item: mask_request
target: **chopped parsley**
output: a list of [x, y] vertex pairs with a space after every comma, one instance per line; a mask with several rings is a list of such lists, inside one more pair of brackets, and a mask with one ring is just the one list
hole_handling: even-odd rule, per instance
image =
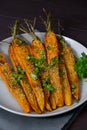
[[59, 41], [60, 40], [63, 38], [62, 35], [58, 35], [57, 37]]
[[26, 72], [24, 70], [19, 67], [18, 66], [17, 70], [19, 74], [24, 74]]
[[39, 67], [35, 67], [35, 70], [38, 75], [40, 75], [40, 71]]
[[33, 80], [37, 80], [38, 79], [37, 75], [36, 75], [32, 73], [31, 72], [31, 76]]
[[8, 72], [5, 68], [3, 71], [3, 73], [8, 74]]
[[27, 56], [26, 54], [26, 60], [31, 60], [33, 58], [32, 55], [28, 54]]
[[75, 89], [77, 87], [75, 85], [71, 85], [71, 89]]
[[23, 44], [24, 42], [24, 41], [19, 39], [17, 43], [19, 46]]
[[[30, 60], [35, 66], [39, 66], [44, 62], [44, 58], [37, 59], [33, 56], [29, 54], [26, 56], [26, 60]], [[44, 53], [42, 50], [41, 57]]]
[[46, 50], [51, 50], [51, 47], [49, 46], [45, 47], [48, 49]]
[[21, 79], [25, 78], [25, 74], [24, 76], [25, 72], [25, 71], [19, 67], [17, 68], [17, 72], [15, 72], [11, 75], [14, 77], [15, 81], [13, 83], [14, 85], [19, 84]]
[[76, 93], [73, 91], [70, 93], [73, 95]]
[[45, 51], [44, 50], [40, 52], [41, 56], [44, 56], [45, 55]]
[[59, 62], [58, 57], [55, 57], [51, 59], [51, 67], [55, 66], [58, 62], [58, 60]]
[[39, 59], [36, 59], [35, 61], [35, 65], [38, 66], [43, 65], [41, 64], [45, 61], [44, 60], [43, 58]]
[[55, 88], [51, 85], [49, 81], [50, 77], [51, 76], [47, 76], [45, 80], [42, 82], [44, 87], [46, 87], [48, 90], [53, 91], [54, 89]]
[[51, 84], [47, 84], [47, 86], [46, 86], [48, 90], [53, 91], [54, 89], [54, 88]]

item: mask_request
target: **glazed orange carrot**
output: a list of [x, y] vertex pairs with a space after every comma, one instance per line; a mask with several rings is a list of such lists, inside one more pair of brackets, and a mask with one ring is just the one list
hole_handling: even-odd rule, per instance
[[[58, 58], [58, 52], [59, 54], [58, 49], [58, 40], [57, 42], [56, 35], [52, 32], [47, 32], [45, 35], [44, 39], [45, 41], [46, 50], [47, 52], [48, 63], [51, 67], [52, 66], [49, 70], [51, 84], [55, 87], [55, 89], [52, 93], [52, 95], [54, 95], [57, 107], [58, 106], [63, 106], [64, 102], [63, 95], [62, 85], [60, 81], [59, 71]], [[50, 50], [49, 50], [46, 48], [50, 48]]]
[[77, 101], [79, 98], [79, 81], [77, 73], [74, 68], [75, 62], [75, 57], [73, 53], [71, 48], [70, 47], [66, 42], [64, 38], [63, 37], [60, 41], [60, 43], [62, 46], [62, 51], [64, 60], [68, 74], [69, 81], [72, 89], [72, 94], [75, 98]]
[[[36, 72], [39, 68], [40, 69], [40, 73], [39, 71], [40, 74], [40, 77], [42, 82], [45, 82], [48, 76], [49, 76], [48, 71], [45, 65], [47, 64], [46, 59], [46, 54], [45, 49], [42, 42], [41, 43], [40, 39], [37, 38], [37, 35], [35, 39], [34, 38], [31, 45], [32, 49], [31, 47], [32, 54], [36, 59], [39, 63], [40, 64], [36, 66]], [[48, 111], [52, 111], [49, 100], [50, 94], [50, 90], [45, 86], [43, 86], [45, 97], [45, 106]], [[35, 34], [34, 35], [35, 37]]]
[[[26, 59], [28, 58], [25, 57], [28, 57], [26, 56], [30, 54], [29, 47], [29, 45], [23, 41], [17, 38], [15, 38], [12, 42], [12, 44], [14, 48], [15, 53], [18, 61], [19, 62], [21, 67], [23, 68], [21, 69], [24, 69], [29, 80], [31, 86], [35, 94], [37, 101], [38, 105], [42, 112], [44, 111], [44, 93], [42, 88], [41, 83], [36, 73], [35, 68], [32, 62]], [[21, 41], [21, 45], [19, 45], [20, 43]]]
[[[44, 88], [45, 100], [45, 108], [49, 111], [51, 111], [52, 110], [50, 104], [49, 99], [50, 95], [50, 91], [52, 91], [48, 89], [50, 88], [47, 88], [48, 84], [47, 82], [48, 78], [49, 74], [48, 76], [48, 71], [46, 67], [47, 63], [46, 53], [45, 48], [43, 44], [39, 38], [37, 36], [34, 31], [35, 21], [37, 19], [34, 19], [34, 22], [32, 26], [32, 23], [29, 23], [28, 20], [25, 20], [25, 22], [29, 30], [29, 33], [27, 30], [27, 34], [28, 32], [31, 36], [33, 40], [32, 41], [31, 48], [30, 50], [32, 55], [29, 60], [33, 60], [34, 66], [35, 64], [36, 73], [39, 75], [42, 82], [43, 90]], [[21, 29], [20, 27], [21, 31], [25, 32], [27, 29], [26, 30], [23, 26]], [[50, 87], [51, 89], [51, 84], [49, 82]], [[46, 86], [43, 86], [44, 82]], [[35, 62], [34, 60], [35, 58]]]
[[62, 85], [60, 80], [59, 71], [58, 59], [59, 57], [59, 51], [58, 44], [59, 44], [56, 37], [56, 34], [52, 31], [51, 26], [50, 18], [50, 14], [48, 14], [47, 19], [47, 21], [45, 21], [42, 19], [46, 27], [47, 32], [45, 34], [44, 39], [44, 43], [46, 48], [47, 56], [48, 63], [50, 67], [49, 72], [50, 77], [50, 81], [52, 85], [52, 87], [53, 85], [55, 89], [51, 94], [52, 98], [51, 98], [52, 100], [54, 96], [55, 104], [56, 102], [55, 107], [53, 101], [51, 101], [51, 102], [53, 109], [56, 109], [56, 106], [63, 106], [64, 104], [63, 90]]
[[[20, 83], [23, 88], [23, 89], [30, 104], [33, 110], [38, 113], [41, 113], [40, 108], [39, 110], [38, 105], [36, 99], [36, 98], [32, 89], [30, 85], [26, 75], [24, 74], [22, 75], [24, 76], [20, 81]], [[18, 73], [18, 69], [21, 69], [22, 70], [19, 64], [15, 55], [14, 50], [12, 45], [10, 45], [9, 48], [8, 53], [9, 51], [9, 55], [13, 65], [16, 72]]]
[[27, 60], [27, 55], [30, 55], [30, 49], [31, 51], [30, 46], [30, 45], [25, 42], [25, 41], [18, 38], [17, 39], [16, 33], [17, 35], [17, 29], [19, 28], [19, 24], [18, 21], [16, 21], [13, 27], [13, 35], [12, 46], [13, 46], [16, 57], [22, 69], [24, 69], [28, 78], [30, 85], [36, 97], [37, 102], [39, 107], [42, 112], [44, 111], [44, 106], [45, 104], [44, 99], [44, 95], [43, 88], [42, 88], [40, 80], [37, 75], [35, 70], [35, 66], [34, 65], [31, 61]]
[[15, 80], [13, 76], [12, 75], [11, 69], [10, 68], [3, 54], [0, 52], [0, 74], [2, 77], [8, 88], [8, 89], [11, 93], [16, 99], [22, 108], [24, 112], [30, 112], [30, 107], [28, 102], [26, 98], [26, 95], [25, 95], [23, 90], [22, 89], [20, 85], [16, 84], [15, 85]]
[[60, 54], [59, 67], [59, 72], [61, 80], [62, 86], [63, 86], [64, 100], [66, 106], [67, 104], [67, 106], [72, 104], [72, 97], [70, 84], [68, 78], [67, 71], [65, 65], [64, 60], [62, 56], [61, 52], [60, 50]]

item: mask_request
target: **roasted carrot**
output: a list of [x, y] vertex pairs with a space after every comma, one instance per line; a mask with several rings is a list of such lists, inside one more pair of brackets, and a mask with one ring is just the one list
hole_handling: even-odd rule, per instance
[[34, 64], [30, 61], [28, 60], [27, 59], [27, 55], [31, 54], [30, 53], [30, 45], [23, 40], [22, 40], [18, 38], [17, 37], [16, 35], [18, 27], [19, 27], [19, 24], [17, 20], [14, 25], [12, 31], [13, 29], [13, 35], [12, 46], [13, 46], [16, 57], [22, 69], [24, 69], [28, 78], [30, 84], [32, 88], [32, 90], [33, 90], [36, 97], [37, 102], [39, 107], [42, 112], [44, 111], [44, 103], [45, 105], [44, 98], [44, 94], [43, 89], [41, 85], [41, 83], [36, 73]]
[[[32, 53], [33, 55], [38, 61], [43, 60], [43, 64], [42, 62], [37, 68], [36, 66], [36, 70], [39, 66], [40, 71], [40, 75], [41, 79], [42, 82], [46, 80], [46, 79], [49, 75], [48, 76], [48, 71], [45, 66], [46, 62], [47, 64], [46, 60], [46, 56], [44, 47], [41, 41], [37, 39], [36, 39], [32, 41]], [[46, 108], [49, 112], [50, 111], [52, 110], [50, 104], [49, 100], [50, 94], [50, 90], [47, 88], [43, 86], [44, 90], [45, 98], [45, 102]], [[42, 54], [43, 53], [45, 54]], [[44, 58], [41, 58], [42, 57]]]
[[71, 48], [70, 47], [66, 42], [64, 38], [61, 38], [60, 43], [62, 46], [62, 52], [64, 60], [68, 74], [69, 81], [71, 86], [72, 92], [72, 94], [75, 98], [77, 101], [79, 98], [79, 81], [77, 73], [74, 68], [75, 62], [75, 57], [73, 53]]
[[54, 96], [55, 102], [56, 103], [54, 107], [53, 103], [54, 104], [52, 100], [51, 102], [53, 110], [54, 109], [56, 109], [56, 106], [63, 106], [64, 104], [63, 90], [62, 85], [60, 80], [59, 71], [59, 66], [58, 62], [59, 56], [59, 51], [58, 44], [59, 44], [56, 37], [56, 34], [52, 31], [51, 27], [50, 16], [50, 12], [47, 16], [47, 21], [44, 21], [42, 18], [42, 20], [44, 23], [46, 27], [47, 32], [45, 34], [44, 39], [44, 43], [46, 48], [48, 63], [50, 67], [49, 72], [50, 77], [50, 81], [52, 85], [53, 87], [54, 85], [55, 90], [51, 93], [52, 97], [51, 99], [53, 99]]
[[[19, 62], [21, 67], [23, 68], [21, 69], [24, 69], [29, 80], [31, 86], [34, 92], [39, 106], [42, 112], [44, 111], [44, 93], [42, 88], [41, 83], [36, 73], [35, 68], [32, 62], [26, 59], [26, 56], [30, 54], [29, 49], [29, 48], [28, 44], [23, 41], [22, 40], [16, 38], [16, 40], [15, 38], [12, 42], [13, 47], [14, 45], [14, 49], [18, 62]], [[23, 43], [20, 45], [19, 46], [20, 41]]]
[[59, 64], [59, 72], [61, 80], [62, 86], [63, 86], [64, 100], [66, 106], [67, 104], [67, 106], [72, 104], [72, 97], [70, 84], [68, 78], [67, 71], [65, 65], [64, 60], [62, 56], [61, 50], [60, 49], [60, 53]]
[[24, 112], [30, 112], [30, 107], [28, 102], [26, 98], [26, 96], [23, 90], [20, 85], [16, 84], [15, 85], [15, 80], [13, 76], [12, 75], [11, 69], [10, 68], [6, 60], [4, 55], [0, 52], [0, 74], [2, 77], [8, 88], [8, 89], [11, 93], [16, 99], [22, 108]]
[[[36, 70], [37, 72], [40, 76], [42, 82], [42, 86], [44, 81], [45, 82], [47, 77], [50, 76], [48, 74], [48, 70], [45, 65], [47, 64], [46, 58], [46, 54], [44, 46], [40, 39], [36, 36], [33, 30], [31, 30], [32, 33], [31, 33], [32, 38], [33, 38], [31, 46], [31, 52], [33, 56], [34, 56], [38, 63], [37, 64], [39, 65], [36, 65]], [[48, 111], [52, 111], [49, 100], [50, 94], [50, 90], [45, 86], [43, 86], [45, 97], [45, 106]], [[39, 72], [40, 70], [39, 74], [37, 70], [40, 69]], [[33, 35], [32, 34], [33, 33]]]
[[[23, 88], [23, 89], [30, 104], [33, 110], [38, 113], [41, 113], [40, 108], [39, 110], [38, 105], [36, 99], [36, 98], [32, 89], [30, 85], [26, 75], [24, 74], [22, 75], [24, 76], [20, 81], [20, 83]], [[21, 68], [19, 64], [15, 55], [14, 50], [12, 45], [10, 45], [9, 48], [8, 53], [9, 51], [9, 55], [13, 65], [16, 72], [18, 72], [18, 68]]]
[[[47, 63], [46, 52], [45, 48], [43, 44], [36, 34], [35, 35], [34, 28], [35, 24], [36, 20], [35, 22], [36, 19], [34, 19], [34, 22], [32, 26], [32, 23], [29, 23], [28, 20], [25, 20], [25, 22], [29, 30], [28, 32], [27, 30], [27, 34], [28, 33], [31, 35], [32, 39], [31, 50], [30, 48], [32, 56], [30, 56], [32, 57], [28, 60], [33, 60], [37, 74], [39, 75], [42, 82], [42, 85], [44, 90], [45, 98], [45, 107], [48, 111], [52, 111], [49, 100], [50, 95], [50, 91], [48, 87], [47, 89], [48, 84], [47, 83], [47, 78], [49, 77], [47, 68], [46, 67]], [[24, 33], [25, 31], [26, 33], [27, 28], [26, 30], [23, 26], [22, 28], [20, 28]], [[33, 59], [30, 59], [32, 58], [35, 58], [35, 62]], [[43, 86], [44, 82], [46, 86]], [[51, 85], [49, 82], [50, 87], [51, 89]]]

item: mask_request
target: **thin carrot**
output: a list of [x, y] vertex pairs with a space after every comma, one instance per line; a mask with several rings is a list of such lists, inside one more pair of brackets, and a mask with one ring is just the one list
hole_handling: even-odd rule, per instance
[[[44, 81], [45, 83], [47, 76], [48, 78], [48, 71], [45, 66], [45, 64], [47, 64], [46, 54], [44, 46], [40, 39], [38, 38], [34, 32], [34, 28], [35, 24], [36, 20], [35, 22], [36, 19], [34, 19], [34, 22], [32, 26], [32, 24], [27, 21], [29, 20], [25, 20], [25, 24], [27, 25], [28, 29], [28, 30], [25, 28], [24, 27], [20, 28], [21, 31], [26, 32], [30, 34], [33, 40], [32, 41], [30, 52], [31, 52], [31, 58], [30, 56], [29, 60], [33, 60], [35, 66], [36, 72], [39, 76], [42, 82], [43, 90], [44, 90], [45, 100], [45, 107], [48, 111], [52, 111], [49, 100], [50, 94], [50, 93], [49, 89], [45, 86], [44, 88], [43, 83]], [[32, 58], [34, 59], [31, 59]]]
[[60, 49], [60, 54], [59, 67], [59, 72], [61, 80], [61, 82], [63, 86], [64, 99], [65, 105], [71, 105], [72, 103], [72, 97], [70, 84], [68, 78], [67, 71], [65, 65], [64, 60], [62, 56], [61, 50]]
[[[34, 31], [34, 28], [36, 20], [35, 18], [34, 21], [33, 26], [31, 22], [30, 24], [29, 22], [26, 18], [25, 23], [27, 25], [29, 32], [27, 30], [27, 34], [28, 32], [31, 36], [33, 40], [32, 39], [31, 50], [31, 55], [32, 55], [31, 57], [29, 60], [33, 60], [33, 61], [35, 65], [35, 68], [37, 73], [40, 77], [42, 82], [43, 90], [44, 88], [45, 100], [45, 106], [48, 111], [52, 111], [49, 100], [50, 94], [50, 90], [46, 87], [48, 86], [43, 86], [43, 82], [46, 82], [46, 78], [47, 79], [49, 75], [48, 76], [48, 71], [46, 67], [47, 61], [46, 55], [46, 51], [44, 46], [40, 39], [38, 38]], [[24, 33], [27, 29], [25, 31], [25, 28], [23, 27], [19, 29], [21, 29]], [[36, 58], [35, 59], [35, 62], [34, 59], [31, 59], [32, 58]]]
[[[39, 65], [40, 73], [41, 80], [42, 82], [45, 81], [48, 76], [49, 76], [48, 71], [45, 66], [45, 64], [47, 64], [46, 60], [46, 56], [44, 47], [41, 41], [37, 39], [35, 40], [33, 40], [32, 43], [32, 53], [34, 56], [38, 61], [41, 60], [41, 55], [43, 58], [42, 59], [43, 61], [44, 62]], [[52, 110], [50, 104], [49, 100], [50, 94], [50, 90], [47, 88], [43, 86], [45, 97], [45, 102], [46, 108], [49, 112], [50, 111]], [[37, 66], [36, 69], [38, 68]], [[45, 54], [42, 54], [43, 53]]]
[[0, 74], [2, 77], [8, 88], [8, 89], [11, 93], [16, 99], [22, 108], [24, 112], [30, 112], [30, 107], [25, 95], [23, 90], [22, 90], [21, 86], [17, 84], [15, 86], [15, 80], [13, 76], [12, 75], [11, 69], [10, 68], [3, 54], [0, 52]]
[[[38, 62], [42, 62], [38, 64], [40, 65], [38, 65], [37, 64], [36, 69], [40, 69], [40, 73], [39, 71], [40, 75], [40, 77], [42, 82], [45, 82], [47, 77], [49, 76], [48, 71], [45, 66], [47, 63], [46, 58], [46, 54], [44, 46], [40, 39], [36, 36], [34, 32], [32, 32], [33, 34], [33, 36], [31, 35], [33, 39], [32, 42], [31, 46], [32, 48], [31, 47], [32, 54], [36, 59]], [[45, 106], [48, 111], [52, 111], [49, 100], [50, 94], [50, 90], [45, 86], [46, 87], [43, 86], [45, 96]], [[43, 85], [43, 83], [41, 84]]]
[[75, 98], [77, 101], [79, 98], [79, 82], [78, 75], [74, 68], [75, 62], [75, 57], [73, 53], [71, 48], [70, 47], [66, 42], [64, 38], [61, 38], [60, 43], [62, 46], [62, 52], [65, 64], [67, 69], [69, 81], [72, 89], [72, 94]]

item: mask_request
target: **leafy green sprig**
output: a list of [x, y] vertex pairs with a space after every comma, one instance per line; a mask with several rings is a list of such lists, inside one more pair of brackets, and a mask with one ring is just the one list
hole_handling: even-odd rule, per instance
[[81, 53], [81, 57], [76, 59], [76, 65], [75, 63], [74, 67], [78, 74], [79, 78], [86, 78], [87, 76], [87, 53], [86, 55], [83, 51], [83, 53]]

